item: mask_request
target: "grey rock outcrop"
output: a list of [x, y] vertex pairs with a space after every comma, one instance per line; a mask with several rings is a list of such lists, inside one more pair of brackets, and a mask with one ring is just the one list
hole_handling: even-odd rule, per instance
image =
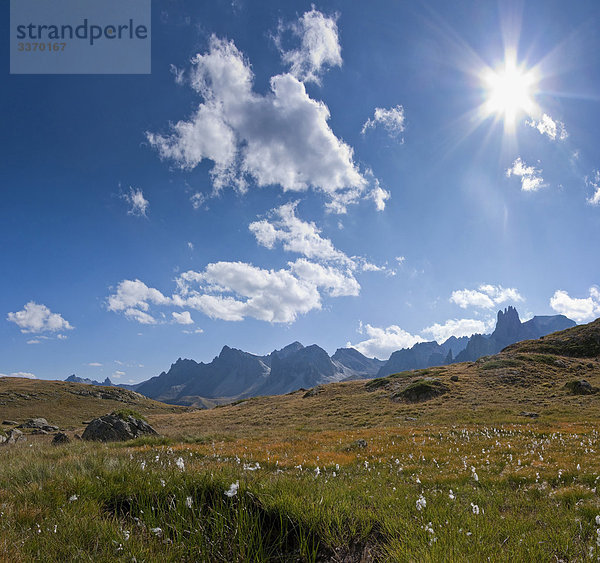
[[46, 432], [52, 432], [57, 431], [60, 429], [57, 427], [49, 424], [45, 418], [34, 418], [36, 419], [31, 419], [24, 423], [20, 424], [17, 428], [24, 428], [31, 429], [42, 430]]
[[86, 428], [82, 436], [82, 440], [107, 442], [112, 441], [124, 441], [134, 439], [143, 436], [154, 436], [158, 434], [150, 425], [143, 420], [134, 417], [130, 415], [124, 416], [116, 413], [112, 413], [92, 420]]

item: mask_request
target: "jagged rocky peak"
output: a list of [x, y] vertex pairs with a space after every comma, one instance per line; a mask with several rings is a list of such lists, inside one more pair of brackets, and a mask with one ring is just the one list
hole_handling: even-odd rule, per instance
[[304, 347], [300, 342], [296, 341], [278, 350], [274, 350], [271, 355], [275, 355], [279, 358], [282, 359], [291, 355], [303, 349]]

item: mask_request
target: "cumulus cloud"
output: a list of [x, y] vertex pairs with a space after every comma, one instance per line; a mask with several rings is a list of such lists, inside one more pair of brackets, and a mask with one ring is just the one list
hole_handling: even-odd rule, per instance
[[[280, 25], [279, 32], [275, 39], [276, 44], [280, 50], [283, 62], [290, 65], [290, 73], [302, 82], [312, 82], [320, 84], [323, 71], [328, 67], [342, 66], [341, 48], [338, 37], [337, 21], [338, 15], [328, 17], [314, 8], [310, 11], [305, 13], [296, 23], [286, 26]], [[300, 39], [301, 45], [296, 49], [287, 51], [282, 48], [282, 35], [286, 30], [290, 30], [296, 38]]]
[[550, 305], [555, 312], [562, 314], [579, 323], [593, 320], [600, 315], [600, 290], [596, 286], [589, 288], [589, 297], [585, 298], [572, 298], [565, 290], [557, 290], [550, 300]]
[[516, 288], [505, 288], [500, 285], [483, 284], [476, 290], [472, 290], [466, 289], [453, 291], [449, 300], [462, 308], [473, 307], [492, 309], [496, 306], [508, 301], [517, 302], [525, 301]]
[[443, 324], [436, 323], [422, 330], [422, 333], [430, 335], [434, 340], [441, 344], [452, 336], [459, 338], [465, 336], [470, 336], [476, 333], [485, 334], [492, 331], [494, 327], [494, 319], [489, 319], [486, 321], [465, 318], [463, 319], [452, 319], [448, 320]]
[[176, 312], [172, 312], [172, 316], [175, 322], [179, 324], [186, 325], [194, 324], [194, 322], [189, 311], [185, 311], [180, 313]]
[[592, 189], [593, 191], [592, 195], [586, 201], [591, 205], [600, 205], [600, 171], [594, 170], [591, 177], [586, 177], [585, 182], [587, 187]]
[[149, 204], [148, 200], [144, 198], [142, 190], [131, 187], [130, 186], [129, 193], [122, 196], [127, 202], [131, 206], [127, 214], [137, 216], [142, 216], [146, 217], [146, 215]]
[[386, 131], [390, 137], [398, 137], [405, 129], [405, 116], [403, 106], [399, 105], [388, 109], [376, 107], [374, 112], [374, 116], [368, 119], [363, 125], [361, 132], [364, 136], [368, 129], [382, 126]]
[[516, 176], [521, 178], [521, 189], [524, 191], [536, 191], [545, 186], [543, 177], [541, 176], [542, 170], [536, 168], [532, 166], [527, 166], [519, 156], [513, 163], [512, 167], [506, 170], [506, 177]]
[[301, 254], [311, 259], [336, 262], [348, 265], [354, 265], [352, 260], [342, 252], [336, 249], [331, 241], [321, 236], [321, 232], [313, 222], [306, 222], [298, 218], [295, 213], [298, 202], [291, 202], [273, 210], [269, 219], [265, 219], [251, 223], [249, 228], [256, 238], [258, 243], [270, 249], [274, 247], [277, 242], [281, 242], [284, 250]]
[[232, 186], [241, 191], [248, 190], [248, 178], [258, 186], [279, 185], [285, 191], [302, 191], [312, 188], [326, 193], [331, 199], [331, 210], [342, 213], [348, 204], [356, 202], [369, 184], [354, 162], [352, 148], [336, 137], [328, 124], [330, 114], [326, 105], [309, 97], [303, 83], [291, 73], [272, 76], [269, 93], [262, 95], [253, 91], [253, 75], [249, 63], [232, 42], [212, 36], [208, 52], [194, 56], [190, 83], [203, 100], [192, 116], [173, 125], [169, 134], [146, 133], [150, 144], [157, 149], [161, 158], [170, 159], [183, 169], [192, 169], [205, 159], [213, 162], [211, 173], [214, 190], [218, 191], [227, 186]]
[[25, 372], [15, 372], [8, 374], [4, 374], [0, 373], [0, 377], [14, 377], [21, 378], [36, 379], [36, 377], [33, 373]]
[[192, 207], [197, 210], [198, 209], [205, 203], [206, 199], [206, 198], [202, 193], [198, 192], [193, 194], [190, 198], [191, 204], [192, 202]]
[[387, 360], [394, 351], [405, 348], [409, 348], [419, 342], [424, 342], [423, 338], [417, 335], [413, 335], [396, 325], [392, 325], [385, 328], [374, 327], [368, 324], [361, 328], [369, 338], [356, 344], [348, 344], [366, 356], [371, 357], [376, 357], [380, 359]]
[[[108, 301], [108, 310], [116, 312], [125, 311], [132, 311], [136, 309], [143, 311], [148, 311], [150, 303], [158, 305], [165, 305], [170, 303], [170, 299], [164, 296], [161, 292], [156, 289], [149, 287], [138, 279], [134, 280], [125, 280], [120, 282], [115, 293], [109, 296]], [[128, 315], [134, 315], [132, 312]]]
[[32, 333], [55, 332], [66, 330], [72, 330], [73, 328], [59, 313], [52, 313], [50, 309], [44, 305], [30, 301], [25, 305], [24, 309], [16, 312], [9, 312], [7, 316], [7, 320], [16, 324], [20, 328], [22, 333]]
[[[117, 291], [108, 297], [108, 310], [124, 313], [126, 317], [144, 324], [155, 324], [156, 320], [148, 311], [150, 304], [194, 309], [212, 318], [230, 321], [240, 321], [248, 317], [274, 323], [291, 323], [300, 315], [322, 307], [322, 295], [334, 297], [359, 295], [360, 287], [350, 268], [319, 264], [302, 258], [288, 264], [287, 268], [277, 270], [263, 269], [244, 262], [220, 262], [208, 264], [203, 271], [187, 271], [176, 278], [176, 290], [171, 297], [165, 297], [159, 290], [150, 288], [138, 280], [124, 280], [117, 286]], [[173, 319], [186, 320], [190, 314], [173, 312]]]
[[540, 134], [545, 135], [552, 140], [564, 140], [569, 137], [563, 122], [553, 120], [549, 115], [544, 113], [542, 117], [539, 121], [531, 120], [526, 121], [526, 124], [538, 130]]

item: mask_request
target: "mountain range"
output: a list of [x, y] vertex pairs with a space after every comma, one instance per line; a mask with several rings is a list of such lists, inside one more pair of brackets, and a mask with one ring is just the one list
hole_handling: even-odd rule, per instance
[[[498, 312], [495, 330], [491, 334], [457, 338], [453, 336], [441, 344], [434, 341], [418, 343], [412, 347], [394, 352], [387, 361], [367, 357], [354, 348], [340, 348], [332, 356], [315, 344], [306, 347], [297, 341], [262, 357], [224, 345], [219, 355], [209, 363], [179, 358], [168, 370], [139, 384], [123, 386], [155, 400], [178, 405], [201, 406], [228, 402], [254, 396], [286, 394], [302, 388], [307, 389], [322, 384], [346, 380], [381, 377], [398, 372], [475, 360], [483, 356], [497, 353], [507, 346], [522, 340], [535, 339], [577, 324], [563, 315], [537, 316], [522, 324], [514, 306]], [[72, 375], [66, 381], [102, 385], [113, 385], [108, 377], [101, 383]]]

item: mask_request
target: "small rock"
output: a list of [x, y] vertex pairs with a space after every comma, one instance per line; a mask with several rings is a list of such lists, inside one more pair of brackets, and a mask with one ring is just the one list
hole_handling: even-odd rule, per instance
[[367, 448], [368, 445], [366, 440], [362, 439], [359, 439], [354, 442], [354, 443], [357, 448]]
[[4, 420], [2, 423], [2, 425], [7, 425], [14, 426], [18, 425], [18, 422], [9, 420]]
[[458, 375], [454, 375], [450, 377], [450, 380], [454, 382], [459, 381], [459, 377]]
[[8, 434], [6, 442], [8, 444], [12, 444], [16, 443], [21, 440], [25, 440], [25, 437], [21, 431], [17, 429], [12, 429]]
[[68, 435], [64, 434], [66, 433], [58, 432], [60, 433], [55, 434], [53, 439], [52, 442], [53, 445], [60, 445], [69, 443], [71, 441]]
[[417, 421], [417, 418], [413, 417], [411, 417], [407, 416], [406, 418], [405, 416], [405, 421]]
[[538, 418], [539, 416], [539, 414], [535, 412], [521, 411], [519, 414], [519, 416], [527, 417], [532, 418]]
[[82, 439], [80, 435], [76, 433], [77, 434], [74, 434], [73, 438], [76, 440], [80, 440]]
[[45, 435], [49, 434], [49, 432], [43, 429], [41, 429], [37, 428], [39, 429], [34, 429], [31, 433], [31, 435]]

